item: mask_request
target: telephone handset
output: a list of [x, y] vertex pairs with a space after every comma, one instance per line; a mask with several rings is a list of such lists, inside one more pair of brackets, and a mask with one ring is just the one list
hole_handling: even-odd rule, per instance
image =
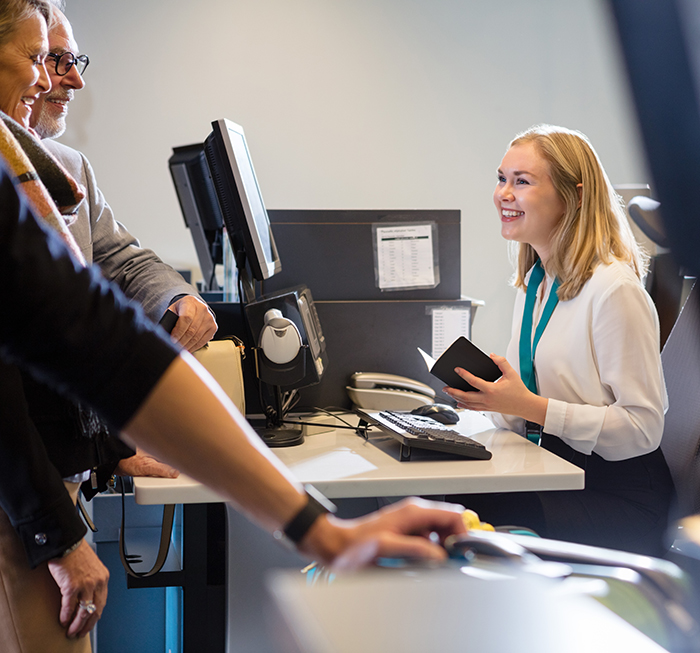
[[358, 372], [352, 375], [349, 384], [346, 389], [351, 400], [356, 406], [370, 410], [405, 410], [409, 411], [420, 406], [435, 403], [436, 391], [424, 383], [405, 377], [383, 373]]

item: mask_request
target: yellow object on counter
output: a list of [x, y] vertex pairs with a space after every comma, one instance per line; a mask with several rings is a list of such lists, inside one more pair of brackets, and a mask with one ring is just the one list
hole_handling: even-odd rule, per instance
[[462, 514], [463, 523], [468, 530], [476, 530], [495, 531], [494, 527], [488, 523], [480, 521], [478, 514], [474, 511], [470, 509], [466, 509]]

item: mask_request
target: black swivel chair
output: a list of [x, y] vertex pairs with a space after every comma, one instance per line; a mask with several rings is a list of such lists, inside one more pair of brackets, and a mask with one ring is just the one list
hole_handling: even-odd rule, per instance
[[696, 595], [700, 596], [700, 357], [700, 289], [696, 283], [691, 290], [674, 327], [661, 354], [669, 399], [669, 409], [666, 415], [664, 431], [661, 446], [670, 469], [676, 487], [677, 501], [670, 517], [669, 537], [671, 548], [665, 557], [686, 571], [692, 579]]
[[655, 303], [659, 317], [660, 327], [660, 343], [663, 348], [679, 314], [682, 305], [684, 290], [684, 275], [668, 249], [669, 245], [663, 226], [659, 209], [660, 205], [656, 200], [643, 196], [635, 196], [628, 202], [627, 209], [630, 217], [643, 234], [657, 246], [657, 254], [651, 258], [649, 272], [646, 279], [646, 288]]
[[676, 512], [673, 517], [678, 519], [700, 512], [700, 303], [699, 290], [696, 283], [691, 291], [661, 354], [669, 399], [669, 409], [666, 415], [664, 431], [661, 446], [673, 477], [678, 497]]

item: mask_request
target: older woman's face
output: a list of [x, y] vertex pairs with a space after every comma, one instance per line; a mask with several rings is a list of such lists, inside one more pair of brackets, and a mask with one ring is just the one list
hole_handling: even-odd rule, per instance
[[47, 30], [46, 21], [37, 13], [20, 23], [8, 42], [0, 48], [0, 109], [23, 126], [28, 127], [33, 103], [40, 94], [50, 90], [51, 84], [43, 62], [48, 49]]

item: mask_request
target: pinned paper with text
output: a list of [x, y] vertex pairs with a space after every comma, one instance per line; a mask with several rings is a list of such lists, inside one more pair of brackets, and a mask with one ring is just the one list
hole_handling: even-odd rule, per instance
[[409, 225], [375, 226], [376, 238], [377, 285], [382, 290], [402, 290], [420, 288], [434, 288], [438, 283], [434, 253], [433, 224], [422, 224], [418, 225]]
[[460, 335], [470, 339], [470, 332], [471, 308], [436, 308], [432, 310], [432, 357], [437, 360], [444, 352]]

